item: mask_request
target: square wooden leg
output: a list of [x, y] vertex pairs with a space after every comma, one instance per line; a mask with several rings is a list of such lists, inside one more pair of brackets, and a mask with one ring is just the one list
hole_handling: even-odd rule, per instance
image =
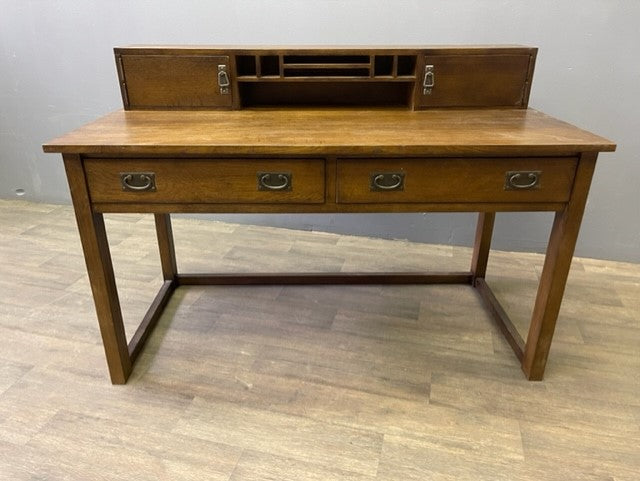
[[568, 204], [563, 210], [556, 213], [551, 233], [527, 339], [521, 367], [529, 380], [541, 380], [543, 377], [554, 331], [570, 267], [592, 177], [597, 157], [595, 152], [582, 155], [577, 167], [573, 190]]
[[124, 384], [131, 373], [132, 365], [128, 349], [110, 253], [102, 214], [92, 212], [80, 157], [76, 155], [64, 155], [64, 161], [77, 221], [81, 241], [97, 314], [99, 325], [112, 384]]
[[172, 229], [171, 222], [169, 214], [154, 214], [158, 244], [163, 275], [164, 280], [175, 280], [177, 275], [177, 266]]
[[485, 278], [487, 266], [495, 218], [495, 212], [481, 212], [478, 216], [477, 226], [471, 265], [471, 271], [473, 275], [474, 283], [476, 278]]

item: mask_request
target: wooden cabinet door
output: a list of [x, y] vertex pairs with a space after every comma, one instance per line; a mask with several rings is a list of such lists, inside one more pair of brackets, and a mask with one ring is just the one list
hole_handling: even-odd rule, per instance
[[127, 109], [195, 109], [232, 108], [232, 86], [227, 87], [226, 93], [222, 93], [219, 83], [219, 66], [224, 66], [228, 80], [230, 73], [229, 56], [193, 55], [133, 55], [125, 54], [120, 57], [121, 82], [125, 96], [125, 105]]
[[[526, 108], [528, 96], [531, 54], [445, 54], [424, 56], [418, 80], [416, 102], [417, 108], [442, 107], [507, 107]], [[426, 84], [433, 83], [433, 87], [423, 88], [426, 69], [429, 65], [433, 76], [428, 78]]]

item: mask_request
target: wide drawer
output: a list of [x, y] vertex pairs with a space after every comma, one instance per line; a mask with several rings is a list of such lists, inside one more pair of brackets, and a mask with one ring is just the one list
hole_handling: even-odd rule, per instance
[[337, 203], [444, 203], [489, 202], [493, 203], [512, 202], [566, 202], [569, 198], [577, 162], [577, 158], [446, 158], [410, 159], [338, 159], [337, 176]]
[[324, 159], [143, 159], [85, 159], [84, 164], [89, 191], [93, 202], [160, 203], [323, 203], [325, 196]]

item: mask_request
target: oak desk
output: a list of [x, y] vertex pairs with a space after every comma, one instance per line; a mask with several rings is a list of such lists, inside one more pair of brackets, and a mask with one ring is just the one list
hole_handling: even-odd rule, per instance
[[[477, 289], [517, 356], [528, 380], [542, 379], [598, 152], [615, 150], [614, 143], [528, 108], [493, 108], [408, 110], [397, 106], [361, 106], [273, 108], [256, 106], [233, 110], [132, 110], [115, 112], [46, 144], [44, 151], [62, 153], [76, 214], [112, 383], [125, 383], [143, 346], [176, 287], [195, 284], [462, 283]], [[479, 212], [475, 244], [469, 272], [312, 274], [308, 273], [219, 275], [179, 273], [176, 267], [170, 213], [236, 213], [469, 212]], [[496, 211], [552, 211], [556, 212], [528, 336], [523, 340], [484, 281]], [[146, 212], [154, 214], [164, 283], [137, 331], [127, 344], [102, 213]]]

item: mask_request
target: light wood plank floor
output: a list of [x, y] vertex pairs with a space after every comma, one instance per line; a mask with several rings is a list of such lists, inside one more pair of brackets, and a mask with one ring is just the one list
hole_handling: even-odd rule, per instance
[[[525, 382], [514, 356], [471, 288], [463, 286], [416, 286], [197, 287], [179, 288], [145, 349], [128, 385], [110, 385], [71, 207], [0, 200], [0, 480], [24, 480], [582, 480], [635, 481], [640, 479], [640, 265], [575, 259], [544, 382]], [[468, 269], [470, 249], [228, 224], [183, 218], [173, 220], [181, 271], [319, 270], [326, 271], [375, 270]], [[128, 334], [132, 333], [161, 282], [151, 216], [129, 215], [106, 217]], [[542, 262], [541, 255], [492, 252], [489, 280], [524, 335]]]

